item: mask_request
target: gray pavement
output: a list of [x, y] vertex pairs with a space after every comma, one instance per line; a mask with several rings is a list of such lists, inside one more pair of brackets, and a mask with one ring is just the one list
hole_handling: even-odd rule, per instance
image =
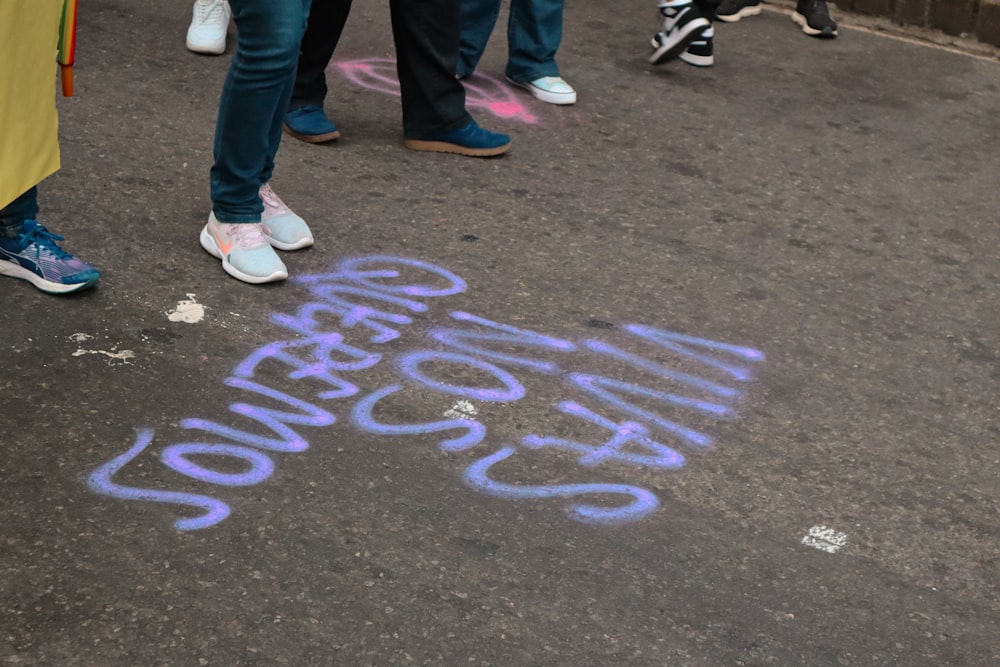
[[257, 288], [229, 279], [196, 240], [208, 208], [207, 180], [216, 101], [228, 60], [184, 51], [188, 3], [94, 0], [81, 7], [76, 97], [61, 101], [64, 170], [44, 184], [42, 220], [103, 272], [98, 289], [70, 298], [50, 298], [19, 282], [4, 280], [4, 353], [1, 358], [0, 664], [59, 666], [407, 665], [594, 666], [852, 665], [979, 666], [1000, 663], [1000, 575], [998, 217], [1000, 63], [852, 29], [849, 17], [832, 43], [809, 39], [780, 11], [717, 28], [715, 68], [646, 65], [644, 46], [656, 23], [653, 5], [579, 1], [568, 6], [561, 68], [581, 96], [574, 108], [551, 108], [501, 84], [505, 34], [499, 31], [470, 87], [470, 107], [482, 124], [514, 135], [512, 152], [496, 161], [417, 153], [402, 149], [398, 98], [392, 96], [391, 43], [386, 3], [358, 3], [330, 72], [329, 110], [344, 134], [334, 146], [284, 141], [273, 186], [316, 230], [317, 246], [286, 257], [295, 281]]

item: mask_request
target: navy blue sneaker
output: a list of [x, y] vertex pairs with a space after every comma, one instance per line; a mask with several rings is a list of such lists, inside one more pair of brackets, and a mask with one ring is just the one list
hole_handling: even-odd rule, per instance
[[505, 134], [492, 132], [479, 127], [475, 120], [471, 120], [469, 124], [459, 129], [436, 136], [423, 139], [405, 138], [403, 143], [405, 147], [413, 150], [424, 151], [453, 153], [466, 156], [481, 157], [489, 157], [501, 155], [509, 150], [511, 143], [511, 138]]
[[284, 130], [293, 137], [308, 143], [323, 143], [335, 140], [340, 136], [339, 130], [326, 115], [322, 107], [317, 105], [306, 105], [288, 112], [284, 118]]
[[26, 220], [20, 233], [0, 234], [0, 275], [5, 275], [29, 281], [39, 289], [47, 293], [60, 294], [74, 292], [94, 285], [100, 279], [98, 270], [57, 246], [56, 241], [63, 241], [63, 237], [51, 233], [34, 220]]

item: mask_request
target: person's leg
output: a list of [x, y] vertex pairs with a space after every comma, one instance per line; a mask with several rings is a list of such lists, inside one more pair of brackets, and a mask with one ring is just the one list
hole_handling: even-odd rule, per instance
[[282, 121], [294, 83], [301, 39], [306, 23], [309, 0], [232, 0], [233, 16], [237, 26], [237, 46], [221, 93], [214, 145], [215, 162], [211, 169], [211, 192], [214, 213], [221, 223], [257, 223], [263, 208], [257, 190], [270, 179], [281, 136]]
[[508, 81], [528, 90], [538, 99], [551, 104], [564, 105], [574, 104], [577, 99], [576, 91], [561, 78], [555, 58], [562, 36], [562, 29], [564, 0], [512, 0], [508, 28], [508, 61], [505, 72]]
[[432, 136], [458, 129], [468, 124], [471, 119], [465, 108], [465, 88], [455, 76], [458, 51], [460, 20], [459, 0], [390, 0], [391, 19], [397, 59], [397, 70], [401, 92], [404, 134], [408, 137]]
[[309, 13], [308, 24], [302, 40], [294, 88], [284, 120], [284, 129], [289, 135], [308, 143], [325, 143], [339, 138], [340, 132], [324, 111], [324, 101], [328, 91], [327, 85], [326, 70], [338, 43], [350, 11], [351, 0], [313, 0]]
[[32, 187], [0, 210], [0, 235], [6, 236], [23, 233], [23, 227], [25, 220], [35, 220], [39, 211], [37, 200], [37, 187]]
[[94, 285], [99, 279], [98, 270], [58, 246], [57, 242], [65, 239], [50, 232], [36, 220], [39, 209], [37, 202], [37, 187], [33, 187], [0, 210], [0, 274], [28, 281], [42, 291], [54, 294], [64, 294], [78, 291]]
[[461, 0], [460, 7], [461, 28], [460, 33], [460, 48], [456, 74], [461, 78], [471, 75], [477, 67], [498, 19], [500, 7], [500, 0]]
[[508, 25], [508, 35], [509, 55], [505, 73], [509, 79], [519, 82], [530, 82], [543, 77], [556, 77], [560, 75], [555, 56], [562, 38], [564, 0], [512, 0]]
[[213, 211], [201, 235], [201, 244], [211, 254], [221, 259], [227, 273], [246, 282], [265, 282], [287, 278], [287, 271], [273, 251], [266, 227], [260, 224], [265, 207], [260, 190], [270, 181], [282, 131], [282, 122], [293, 88], [302, 35], [306, 26], [310, 0], [230, 0], [237, 31], [237, 46], [221, 94], [214, 146], [215, 161], [210, 172]]
[[288, 110], [296, 109], [308, 105], [322, 106], [328, 91], [326, 76], [326, 69], [332, 57], [340, 38], [351, 8], [352, 0], [313, 0], [309, 11], [307, 27], [301, 42], [301, 51], [298, 61], [294, 87]]
[[414, 150], [456, 153], [468, 156], [487, 157], [502, 154], [508, 150], [511, 142], [509, 136], [480, 128], [465, 109], [465, 88], [455, 75], [458, 55], [460, 20], [459, 0], [390, 0], [390, 5], [402, 102], [404, 146]]

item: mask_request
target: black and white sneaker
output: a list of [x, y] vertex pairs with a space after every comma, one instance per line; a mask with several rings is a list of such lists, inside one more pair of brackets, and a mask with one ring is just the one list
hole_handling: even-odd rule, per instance
[[792, 15], [792, 20], [801, 26], [804, 33], [808, 35], [820, 38], [837, 38], [837, 24], [829, 15], [827, 4], [825, 0], [798, 0], [795, 11]]
[[[700, 67], [708, 67], [714, 65], [713, 47], [714, 29], [710, 26], [701, 33], [700, 37], [691, 43], [686, 50], [679, 54], [679, 59], [684, 62], [693, 66]], [[662, 33], [656, 33], [651, 40], [651, 45], [654, 50], [660, 48], [662, 37]]]
[[672, 0], [668, 2], [661, 2], [659, 8], [663, 18], [663, 30], [653, 37], [657, 43], [652, 54], [649, 58], [649, 63], [658, 65], [677, 57], [686, 50], [691, 43], [697, 40], [706, 28], [710, 27], [710, 21], [691, 0]]
[[760, 14], [762, 10], [759, 0], [722, 0], [716, 11], [716, 19], [726, 22], [735, 22], [743, 18]]
[[714, 29], [710, 26], [702, 32], [700, 37], [691, 43], [686, 50], [679, 55], [679, 59], [690, 65], [698, 67], [711, 67], [714, 63], [713, 47]]

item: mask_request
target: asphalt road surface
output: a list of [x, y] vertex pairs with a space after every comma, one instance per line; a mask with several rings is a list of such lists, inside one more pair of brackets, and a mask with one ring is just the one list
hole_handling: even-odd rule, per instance
[[335, 145], [313, 146], [285, 138], [273, 187], [315, 229], [317, 246], [285, 257], [293, 278], [282, 284], [252, 287], [229, 278], [197, 242], [209, 208], [207, 179], [217, 99], [230, 57], [198, 57], [184, 50], [189, 3], [94, 0], [81, 5], [75, 98], [60, 99], [63, 169], [42, 186], [42, 221], [103, 272], [98, 288], [69, 298], [51, 298], [18, 281], [3, 280], [3, 353], [0, 357], [0, 664], [64, 667], [332, 666], [982, 666], [1000, 663], [999, 217], [1000, 62], [854, 29], [846, 16], [836, 41], [808, 39], [781, 10], [717, 28], [715, 67], [646, 64], [654, 3], [569, 2], [560, 64], [580, 95], [576, 106], [556, 109], [504, 84], [505, 34], [501, 26], [469, 88], [469, 108], [482, 125], [514, 136], [511, 153], [492, 161], [403, 149], [387, 3], [358, 3], [329, 72], [328, 110], [344, 135]]

